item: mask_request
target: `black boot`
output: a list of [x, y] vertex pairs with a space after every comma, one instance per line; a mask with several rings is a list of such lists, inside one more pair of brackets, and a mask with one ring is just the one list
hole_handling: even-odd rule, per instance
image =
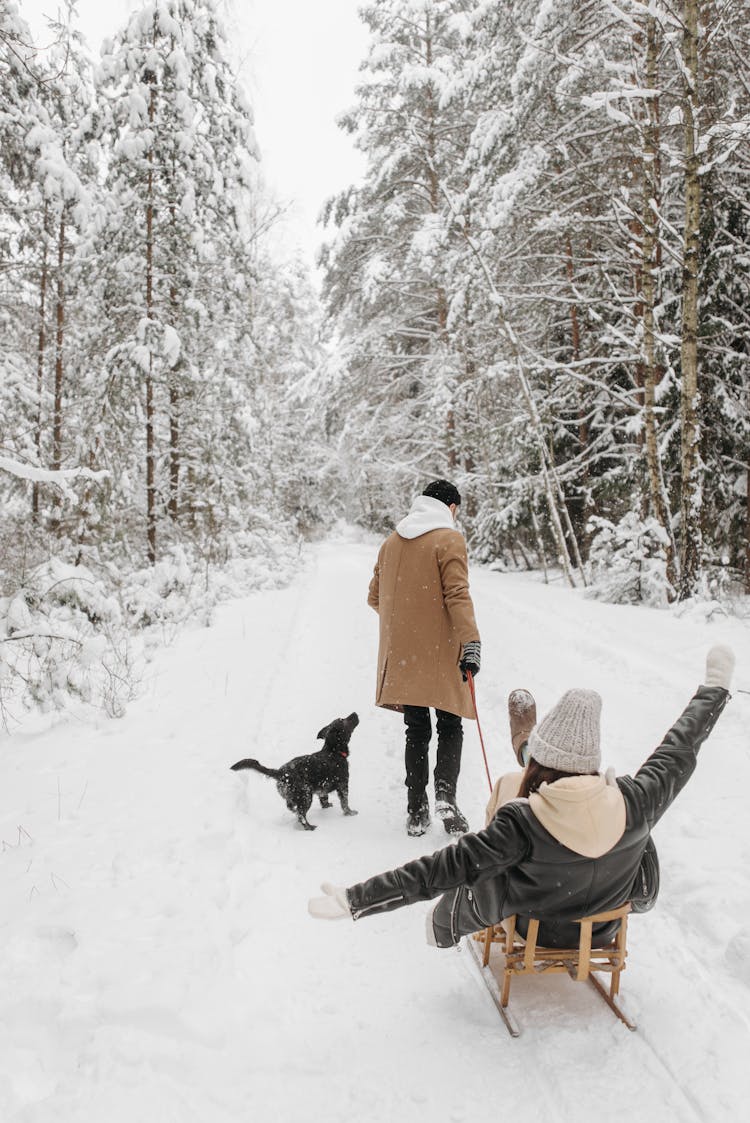
[[442, 820], [446, 832], [452, 835], [458, 835], [468, 832], [469, 828], [468, 822], [456, 803], [455, 791], [442, 784], [436, 785], [435, 800], [435, 817]]
[[431, 824], [428, 799], [426, 794], [422, 793], [421, 796], [409, 799], [407, 818], [407, 834], [411, 837], [417, 837], [425, 834]]

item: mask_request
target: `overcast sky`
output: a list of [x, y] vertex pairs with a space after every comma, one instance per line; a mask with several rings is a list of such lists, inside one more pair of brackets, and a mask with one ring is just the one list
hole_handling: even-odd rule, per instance
[[[359, 179], [363, 162], [346, 135], [336, 127], [335, 117], [352, 104], [359, 63], [366, 49], [366, 29], [356, 13], [361, 0], [220, 0], [219, 6], [233, 30], [232, 42], [238, 57], [242, 79], [255, 107], [256, 129], [266, 178], [290, 209], [288, 225], [290, 239], [297, 243], [306, 259], [311, 262], [321, 235], [315, 222], [326, 198]], [[113, 34], [137, 5], [137, 0], [78, 0], [77, 7], [81, 28], [96, 57], [103, 37]], [[20, 0], [21, 12], [30, 23], [37, 37], [43, 39], [43, 14], [56, 15], [57, 0]]]

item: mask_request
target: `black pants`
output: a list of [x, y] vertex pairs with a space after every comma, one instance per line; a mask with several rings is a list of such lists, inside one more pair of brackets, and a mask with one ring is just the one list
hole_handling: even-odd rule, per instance
[[[404, 706], [404, 720], [406, 728], [405, 765], [409, 805], [410, 809], [416, 809], [426, 791], [429, 778], [428, 754], [432, 731], [430, 712], [427, 707]], [[437, 751], [434, 778], [436, 792], [455, 798], [456, 786], [460, 769], [463, 734], [461, 717], [441, 710], [436, 710], [437, 738]]]

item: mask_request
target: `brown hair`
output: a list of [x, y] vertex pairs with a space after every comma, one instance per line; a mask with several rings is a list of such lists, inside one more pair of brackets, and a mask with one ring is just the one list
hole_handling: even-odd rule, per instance
[[560, 779], [581, 775], [598, 775], [598, 772], [584, 773], [576, 773], [559, 770], [541, 765], [534, 758], [530, 757], [523, 776], [518, 796], [527, 798], [539, 789], [542, 783], [551, 784]]

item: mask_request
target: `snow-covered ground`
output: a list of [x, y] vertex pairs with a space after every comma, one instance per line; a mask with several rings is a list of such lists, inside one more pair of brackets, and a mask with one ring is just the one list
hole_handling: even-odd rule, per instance
[[[0, 811], [0, 1120], [4, 1123], [284, 1123], [306, 1117], [338, 1122], [430, 1119], [443, 1123], [506, 1117], [535, 1121], [681, 1121], [743, 1119], [750, 1094], [750, 832], [750, 697], [737, 692], [702, 753], [698, 772], [655, 833], [662, 864], [662, 894], [656, 910], [633, 920], [622, 1002], [639, 1024], [635, 1035], [620, 1024], [592, 990], [564, 979], [515, 981], [511, 999], [523, 1036], [510, 1039], [465, 953], [424, 946], [424, 905], [353, 924], [314, 922], [305, 906], [324, 878], [345, 885], [449, 842], [439, 822], [423, 840], [405, 837], [401, 718], [372, 706], [377, 625], [364, 600], [377, 544], [344, 534], [310, 551], [309, 563], [291, 588], [258, 594], [218, 609], [214, 627], [186, 632], [153, 662], [147, 691], [122, 721], [31, 723], [0, 742], [3, 799]], [[711, 642], [730, 642], [739, 656], [735, 686], [750, 689], [750, 631], [738, 620], [604, 605], [533, 577], [475, 569], [471, 580], [485, 651], [477, 698], [494, 773], [510, 768], [504, 700], [512, 686], [530, 687], [542, 713], [570, 685], [592, 686], [603, 693], [605, 761], [623, 772], [635, 769], [692, 696]], [[269, 779], [228, 766], [248, 754], [272, 765], [319, 747], [314, 735], [322, 725], [355, 709], [362, 720], [352, 739], [350, 798], [358, 818], [314, 808], [315, 833], [300, 830]], [[487, 788], [476, 730], [467, 728], [459, 799], [473, 826], [481, 827]]]

